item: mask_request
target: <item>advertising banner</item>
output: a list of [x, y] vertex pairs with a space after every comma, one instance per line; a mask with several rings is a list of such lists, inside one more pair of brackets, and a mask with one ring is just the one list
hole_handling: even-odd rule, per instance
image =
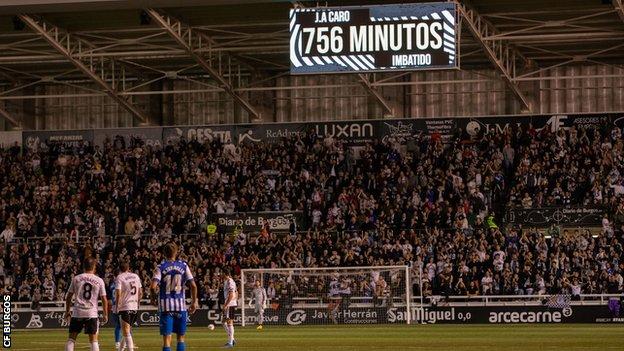
[[94, 136], [94, 130], [60, 130], [58, 131], [26, 131], [22, 132], [23, 144], [27, 149], [35, 150], [42, 146], [42, 144], [61, 146], [68, 148], [84, 145], [86, 143], [92, 143]]
[[424, 4], [408, 4], [336, 7], [297, 8], [289, 11], [291, 74], [363, 72], [402, 70], [416, 70], [442, 68], [456, 68], [458, 52], [456, 22], [456, 9], [454, 3], [428, 3]]
[[477, 138], [495, 132], [499, 133], [510, 128], [526, 128], [532, 125], [537, 131], [547, 127], [551, 132], [555, 132], [560, 129], [574, 127], [578, 128], [593, 127], [598, 127], [602, 125], [624, 127], [624, 115], [604, 113], [604, 114], [570, 115], [565, 114], [553, 115], [537, 115], [515, 116], [491, 117], [465, 118], [455, 118], [458, 129], [472, 137]]
[[386, 141], [391, 139], [400, 143], [405, 143], [410, 139], [418, 135], [426, 136], [430, 136], [434, 134], [439, 134], [442, 141], [449, 139], [457, 130], [458, 126], [458, 120], [454, 118], [425, 118], [421, 119], [410, 119], [386, 120], [379, 122], [379, 131], [382, 141]]
[[[624, 324], [624, 311], [619, 300], [612, 300], [609, 304], [599, 305], [575, 305], [561, 309], [555, 309], [544, 306], [472, 306], [442, 307], [416, 307], [411, 309], [411, 322], [417, 324], [421, 323], [436, 324], [552, 324], [575, 323], [613, 323]], [[333, 324], [331, 313], [327, 308], [297, 308], [287, 304], [273, 303], [265, 310], [264, 325], [310, 325]], [[336, 318], [339, 324], [383, 324], [406, 323], [407, 314], [404, 307], [345, 307], [337, 311]], [[28, 312], [12, 312], [11, 317], [12, 328], [19, 329], [67, 328], [69, 323], [63, 318], [64, 312], [60, 309], [53, 312], [36, 311]], [[205, 326], [209, 324], [221, 324], [221, 311], [214, 309], [200, 308], [186, 320], [189, 325]], [[160, 319], [158, 311], [151, 308], [139, 311], [137, 321], [140, 326], [158, 326]], [[257, 320], [252, 308], [246, 308], [246, 323], [253, 324]], [[240, 325], [242, 318], [241, 308], [237, 308], [234, 315], [235, 324]], [[112, 327], [111, 322], [101, 327]]]
[[226, 233], [232, 233], [237, 227], [241, 227], [246, 231], [259, 231], [263, 227], [265, 223], [269, 223], [269, 228], [274, 231], [288, 231], [291, 222], [295, 221], [300, 227], [302, 222], [302, 212], [240, 212], [236, 213], [212, 214], [212, 221], [225, 230]]
[[349, 146], [355, 146], [374, 141], [396, 141], [404, 144], [416, 136], [432, 136], [437, 134], [444, 141], [457, 134], [476, 140], [491, 133], [499, 133], [512, 128], [527, 128], [531, 125], [538, 130], [546, 128], [554, 132], [562, 128], [574, 127], [578, 128], [606, 126], [617, 126], [624, 129], [624, 114], [607, 113], [603, 114], [569, 115], [532, 115], [492, 117], [457, 118], [453, 117], [443, 118], [382, 119], [327, 122], [278, 123], [256, 124], [218, 125], [161, 127], [123, 128], [118, 129], [8, 132], [0, 133], [0, 145], [13, 145], [16, 140], [29, 149], [38, 148], [42, 143], [59, 144], [69, 147], [92, 141], [96, 145], [102, 145], [105, 139], [123, 138], [127, 145], [133, 138], [142, 140], [148, 145], [158, 146], [181, 140], [196, 140], [201, 143], [217, 139], [224, 143], [245, 144], [264, 142], [274, 142], [311, 132], [316, 133], [319, 138], [333, 137]]
[[94, 130], [94, 145], [98, 145], [101, 147], [107, 139], [112, 142], [119, 138], [123, 139], [126, 146], [133, 144], [133, 140], [140, 140], [145, 145], [156, 147], [157, 146], [162, 146], [163, 127], [146, 127], [144, 128], [132, 128], [110, 129], [98, 129]]
[[235, 127], [236, 133], [236, 142], [239, 144], [251, 144], [260, 142], [269, 143], [276, 142], [285, 138], [292, 138], [296, 136], [303, 136], [309, 127], [303, 123], [281, 123], [279, 124], [260, 124], [238, 125]]
[[319, 138], [331, 137], [337, 140], [340, 140], [348, 145], [357, 145], [383, 138], [380, 132], [379, 123], [382, 121], [376, 120], [371, 120], [369, 121], [355, 121], [333, 122], [320, 122], [307, 124], [307, 130], [313, 130]]
[[516, 128], [527, 128], [531, 126], [539, 131], [546, 128], [552, 132], [556, 132], [560, 129], [575, 127], [576, 128], [599, 127], [603, 125], [610, 127], [614, 125], [624, 129], [624, 114], [606, 114], [568, 115], [537, 115], [490, 117], [458, 118], [391, 119], [378, 121], [378, 132], [374, 134], [383, 141], [392, 138], [402, 143], [417, 135], [428, 135], [439, 134], [443, 141], [458, 133], [471, 139], [478, 140], [489, 134], [502, 132]]
[[235, 126], [227, 125], [214, 125], [210, 126], [188, 126], [164, 127], [162, 131], [162, 139], [164, 146], [171, 142], [176, 142], [182, 139], [189, 141], [192, 140], [196, 140], [201, 143], [210, 142], [215, 139], [219, 139], [222, 143], [237, 142], [234, 130], [235, 130]]
[[605, 212], [604, 208], [586, 207], [559, 207], [555, 208], [532, 208], [528, 209], [520, 208], [509, 208], [506, 214], [505, 221], [509, 224], [520, 224], [532, 227], [547, 227], [553, 224], [559, 224], [575, 226], [600, 226]]
[[12, 147], [16, 145], [21, 146], [22, 144], [22, 131], [3, 131], [5, 132], [0, 132], [0, 147], [1, 149], [8, 148]]

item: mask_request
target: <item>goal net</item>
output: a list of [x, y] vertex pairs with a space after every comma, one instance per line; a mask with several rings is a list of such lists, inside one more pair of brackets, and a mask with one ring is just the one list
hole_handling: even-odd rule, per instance
[[[407, 266], [381, 266], [376, 267], [300, 268], [278, 269], [249, 269], [241, 271], [242, 326], [261, 324], [268, 325], [343, 324], [409, 323], [410, 305], [409, 272]], [[266, 302], [263, 297], [266, 290]]]

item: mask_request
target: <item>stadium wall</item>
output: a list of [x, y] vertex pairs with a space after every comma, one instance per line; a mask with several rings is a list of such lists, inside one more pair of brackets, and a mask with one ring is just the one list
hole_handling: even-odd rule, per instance
[[[374, 80], [380, 83], [377, 87], [393, 109], [395, 118], [419, 118], [460, 116], [467, 117], [490, 115], [514, 115], [524, 113], [520, 105], [499, 78], [496, 71], [489, 69], [471, 69], [471, 70], [427, 71], [403, 74], [397, 81], [383, 80], [395, 75], [377, 74]], [[310, 76], [284, 76], [253, 87], [254, 90], [240, 92], [261, 114], [264, 122], [295, 122], [359, 120], [384, 118], [386, 114], [377, 102], [370, 97], [354, 75], [314, 75]], [[80, 87], [40, 83], [24, 93], [31, 98], [21, 100], [11, 96], [2, 97], [5, 107], [16, 119], [24, 121], [24, 129], [42, 130], [129, 127], [138, 125], [137, 121], [111, 99], [98, 93], [94, 86], [81, 82]], [[544, 114], [612, 112], [624, 112], [624, 87], [621, 83], [624, 69], [605, 65], [569, 65], [542, 72], [538, 75], [522, 78], [521, 87], [535, 103], [531, 113]], [[152, 125], [188, 125], [250, 123], [249, 115], [234, 102], [229, 95], [214, 89], [214, 84], [209, 78], [196, 78], [195, 81], [163, 79], [150, 85], [131, 90], [133, 103], [148, 114]], [[242, 77], [236, 85], [246, 88], [248, 77]], [[10, 129], [10, 125], [3, 120], [0, 126], [4, 130]], [[148, 94], [149, 91], [163, 91], [163, 94]]]
[[[188, 140], [195, 139], [201, 142], [217, 138], [224, 142], [243, 143], [274, 142], [286, 137], [313, 130], [321, 137], [332, 137], [352, 146], [360, 145], [373, 140], [392, 140], [404, 145], [415, 135], [422, 133], [426, 135], [438, 134], [443, 141], [459, 131], [467, 138], [478, 139], [488, 133], [499, 132], [511, 127], [528, 126], [530, 122], [537, 129], [548, 128], [552, 131], [573, 126], [582, 127], [599, 127], [604, 125], [624, 127], [624, 113], [602, 113], [600, 114], [488, 116], [468, 118], [377, 119], [373, 120], [298, 122], [287, 123], [194, 125], [180, 126], [128, 128], [59, 130], [51, 131], [24, 131], [17, 134], [10, 132], [0, 133], [0, 140], [8, 138], [12, 141], [19, 134], [24, 147], [35, 148], [45, 142], [63, 144], [70, 147], [76, 143], [91, 142], [101, 145], [106, 138], [112, 139], [118, 136], [123, 137], [128, 144], [132, 138], [142, 140], [148, 144], [163, 144], [183, 138]], [[13, 145], [5, 141], [2, 145]]]

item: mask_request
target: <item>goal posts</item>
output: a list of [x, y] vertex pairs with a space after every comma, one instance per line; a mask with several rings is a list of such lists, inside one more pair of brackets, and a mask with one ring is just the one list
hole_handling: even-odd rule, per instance
[[[329, 324], [367, 324], [390, 323], [410, 323], [410, 279], [408, 266], [379, 266], [371, 267], [301, 268], [259, 269], [244, 269], [241, 273], [241, 326], [259, 324], [276, 325]], [[267, 301], [263, 301], [263, 290], [266, 290]]]

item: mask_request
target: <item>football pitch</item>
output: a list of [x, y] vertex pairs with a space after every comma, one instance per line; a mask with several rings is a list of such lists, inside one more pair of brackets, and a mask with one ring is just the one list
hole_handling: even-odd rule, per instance
[[[461, 326], [457, 325], [341, 326], [309, 326], [287, 327], [267, 326], [263, 331], [258, 331], [253, 327], [237, 327], [235, 334], [237, 342], [234, 350], [277, 350], [281, 351], [320, 350], [334, 351], [349, 350], [392, 350], [396, 351], [407, 350], [502, 350], [506, 351], [517, 350], [527, 351], [546, 350], [602, 350], [624, 350], [624, 326], [616, 325], [569, 325], [495, 325]], [[67, 334], [64, 330], [14, 331], [12, 335], [12, 349], [26, 351], [45, 350], [63, 350]], [[220, 350], [226, 339], [225, 330], [218, 326], [213, 332], [206, 328], [192, 327], [187, 331], [187, 350]], [[133, 331], [137, 351], [161, 351], [161, 339], [155, 327], [141, 327]], [[107, 328], [100, 332], [100, 351], [114, 351], [113, 329]], [[80, 335], [76, 347], [76, 351], [89, 349], [86, 335]]]

